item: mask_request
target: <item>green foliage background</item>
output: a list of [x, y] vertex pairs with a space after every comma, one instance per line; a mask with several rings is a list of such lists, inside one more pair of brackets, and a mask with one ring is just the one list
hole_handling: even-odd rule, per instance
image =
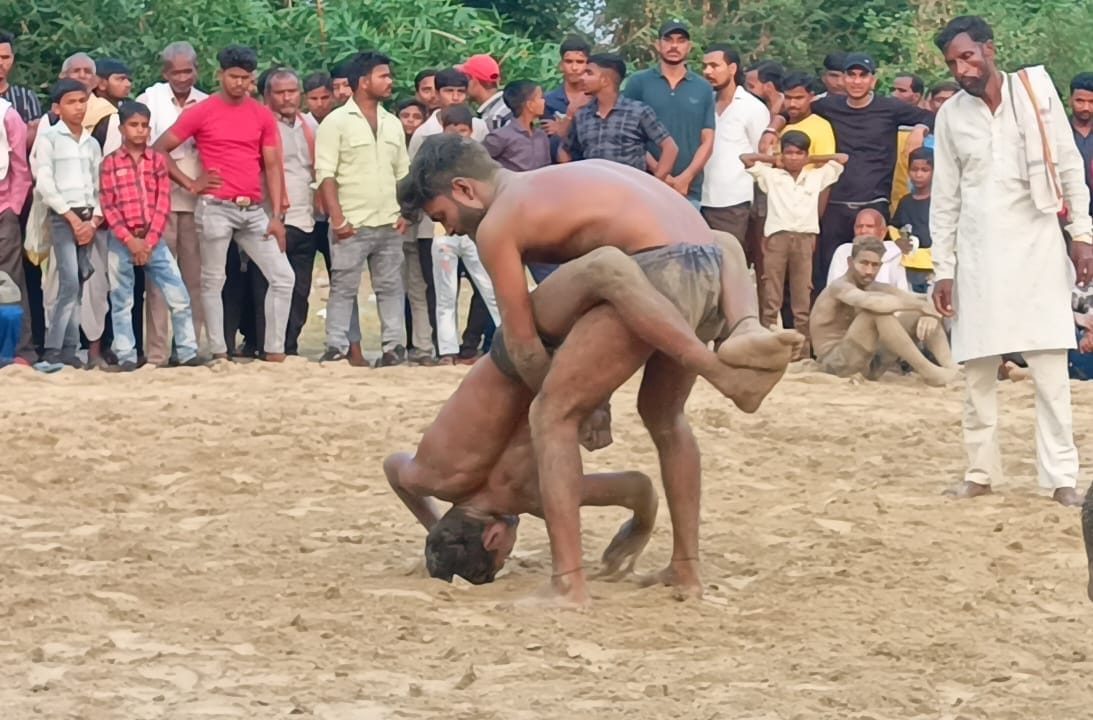
[[249, 43], [258, 49], [264, 66], [279, 61], [305, 72], [326, 67], [357, 49], [378, 48], [393, 56], [399, 91], [406, 93], [413, 75], [421, 68], [453, 64], [476, 52], [489, 52], [501, 61], [505, 77], [555, 81], [558, 42], [579, 23], [593, 27], [599, 46], [623, 51], [635, 68], [651, 61], [656, 26], [669, 17], [689, 21], [698, 56], [703, 43], [718, 41], [735, 44], [747, 61], [771, 56], [796, 69], [817, 70], [825, 53], [835, 49], [870, 51], [879, 62], [882, 81], [901, 71], [916, 70], [932, 81], [947, 75], [931, 37], [948, 18], [964, 13], [983, 14], [995, 27], [1001, 61], [1006, 67], [1045, 62], [1061, 86], [1079, 70], [1093, 70], [1093, 0], [462, 0], [128, 0], [0, 0], [0, 26], [19, 35], [17, 72], [12, 80], [44, 89], [53, 81], [64, 57], [77, 50], [124, 59], [133, 67], [135, 92], [158, 79], [158, 52], [169, 42], [186, 38], [199, 50], [203, 87], [214, 85], [215, 50], [229, 43]]

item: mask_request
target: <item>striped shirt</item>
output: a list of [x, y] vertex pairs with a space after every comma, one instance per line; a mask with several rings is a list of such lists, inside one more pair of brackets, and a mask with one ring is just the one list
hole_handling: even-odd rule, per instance
[[40, 118], [43, 113], [39, 99], [33, 91], [23, 86], [9, 85], [7, 89], [0, 93], [0, 97], [11, 103], [25, 123], [29, 123]]
[[49, 207], [57, 214], [63, 214], [73, 208], [82, 207], [92, 207], [95, 215], [102, 216], [99, 207], [99, 170], [103, 155], [98, 144], [86, 129], [77, 138], [62, 121], [38, 132], [33, 168], [38, 190]]

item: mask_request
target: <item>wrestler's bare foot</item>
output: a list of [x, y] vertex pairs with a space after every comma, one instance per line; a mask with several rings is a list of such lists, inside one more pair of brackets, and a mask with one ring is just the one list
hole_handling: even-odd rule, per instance
[[704, 377], [743, 411], [749, 413], [757, 411], [762, 402], [781, 378], [793, 357], [799, 353], [805, 338], [794, 330], [772, 332], [750, 318], [741, 322], [731, 336], [721, 344], [716, 353], [721, 364], [703, 373]]
[[590, 601], [585, 583], [583, 569], [578, 569], [571, 572], [552, 576], [550, 583], [531, 595], [520, 600], [514, 604], [518, 607], [572, 609], [582, 609], [588, 607]]
[[1085, 499], [1084, 495], [1080, 493], [1074, 488], [1057, 488], [1053, 493], [1052, 499], [1063, 506], [1072, 507], [1076, 507], [1080, 506], [1084, 503]]
[[960, 372], [959, 368], [945, 368], [939, 367], [934, 371], [920, 374], [926, 384], [933, 387], [943, 387], [948, 385], [955, 381], [959, 376]]
[[696, 558], [686, 560], [672, 560], [667, 567], [660, 571], [651, 575], [643, 577], [639, 583], [644, 587], [650, 587], [656, 585], [671, 586], [674, 590], [674, 594], [679, 600], [702, 598], [703, 590], [699, 572], [699, 564]]
[[[653, 526], [640, 524], [632, 517], [622, 525], [602, 555], [602, 568], [593, 576], [597, 578], [616, 579], [633, 573], [637, 561], [649, 541]], [[655, 501], [652, 514], [655, 518]]]
[[965, 481], [953, 487], [943, 491], [943, 495], [954, 497], [960, 499], [965, 499], [992, 494], [991, 486], [982, 484]]

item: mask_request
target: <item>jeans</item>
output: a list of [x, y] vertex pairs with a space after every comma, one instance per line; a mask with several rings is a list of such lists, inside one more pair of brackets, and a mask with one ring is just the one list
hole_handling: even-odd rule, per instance
[[[200, 248], [193, 212], [171, 212], [162, 239], [175, 257], [191, 300], [191, 310], [195, 336], [200, 338], [205, 323], [201, 301], [201, 277]], [[149, 363], [160, 364], [166, 362], [170, 353], [167, 322], [168, 310], [164, 299], [154, 284], [149, 284], [146, 294], [146, 355]]]
[[0, 305], [0, 366], [10, 363], [14, 359], [20, 338], [23, 322], [23, 309], [20, 303]]
[[386, 352], [405, 343], [404, 294], [402, 273], [403, 257], [403, 236], [392, 227], [358, 228], [353, 236], [333, 243], [331, 250], [332, 264], [330, 292], [327, 309], [326, 328], [326, 347], [345, 352], [352, 341], [351, 323], [363, 269], [367, 263], [377, 301], [381, 328], [382, 349]]
[[200, 197], [195, 212], [195, 221], [201, 240], [201, 256], [202, 300], [211, 350], [214, 355], [227, 354], [224, 326], [224, 308], [222, 294], [226, 278], [226, 261], [229, 242], [234, 240], [239, 247], [262, 272], [269, 284], [264, 303], [266, 325], [264, 347], [266, 353], [279, 354], [284, 352], [285, 336], [295, 277], [288, 259], [273, 239], [266, 236], [269, 219], [263, 208], [241, 208], [229, 203], [206, 197]]
[[[144, 268], [146, 279], [159, 289], [170, 311], [171, 321], [178, 360], [183, 363], [197, 355], [197, 344], [193, 326], [190, 298], [175, 260], [164, 240], [160, 239], [152, 249]], [[136, 345], [133, 331], [134, 267], [129, 249], [111, 233], [108, 245], [108, 271], [110, 291], [111, 316], [114, 336], [113, 350], [120, 363], [137, 361]]]
[[436, 289], [438, 349], [441, 356], [458, 354], [459, 348], [456, 323], [456, 312], [458, 288], [458, 262], [462, 260], [479, 292], [494, 323], [501, 324], [490, 278], [480, 260], [474, 243], [467, 236], [435, 236], [432, 245], [434, 284]]
[[[305, 232], [295, 226], [286, 226], [286, 255], [293, 270], [295, 279], [292, 293], [288, 320], [285, 336], [285, 354], [297, 356], [299, 351], [298, 342], [309, 313], [309, 297], [311, 289], [316, 249], [316, 235], [312, 232]], [[248, 273], [251, 277], [250, 285], [257, 310], [256, 317], [259, 333], [264, 332], [264, 318], [260, 308], [260, 298], [264, 298], [268, 288], [268, 282], [263, 274], [256, 267], [250, 267]]]
[[47, 357], [54, 361], [74, 355], [79, 346], [80, 310], [83, 285], [79, 278], [77, 262], [77, 246], [72, 227], [66, 219], [50, 211], [49, 220], [57, 278], [57, 298], [48, 321], [44, 345]]

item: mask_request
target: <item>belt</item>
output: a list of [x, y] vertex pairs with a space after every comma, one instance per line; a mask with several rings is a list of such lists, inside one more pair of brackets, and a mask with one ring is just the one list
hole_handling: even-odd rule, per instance
[[832, 200], [828, 203], [844, 206], [855, 210], [859, 210], [874, 205], [883, 203], [888, 204], [889, 200], [885, 198], [879, 198], [869, 201], [838, 201]]
[[239, 196], [232, 199], [223, 199], [210, 196], [205, 196], [206, 200], [215, 204], [238, 208], [244, 210], [250, 210], [261, 209], [262, 205], [251, 198], [247, 196]]

